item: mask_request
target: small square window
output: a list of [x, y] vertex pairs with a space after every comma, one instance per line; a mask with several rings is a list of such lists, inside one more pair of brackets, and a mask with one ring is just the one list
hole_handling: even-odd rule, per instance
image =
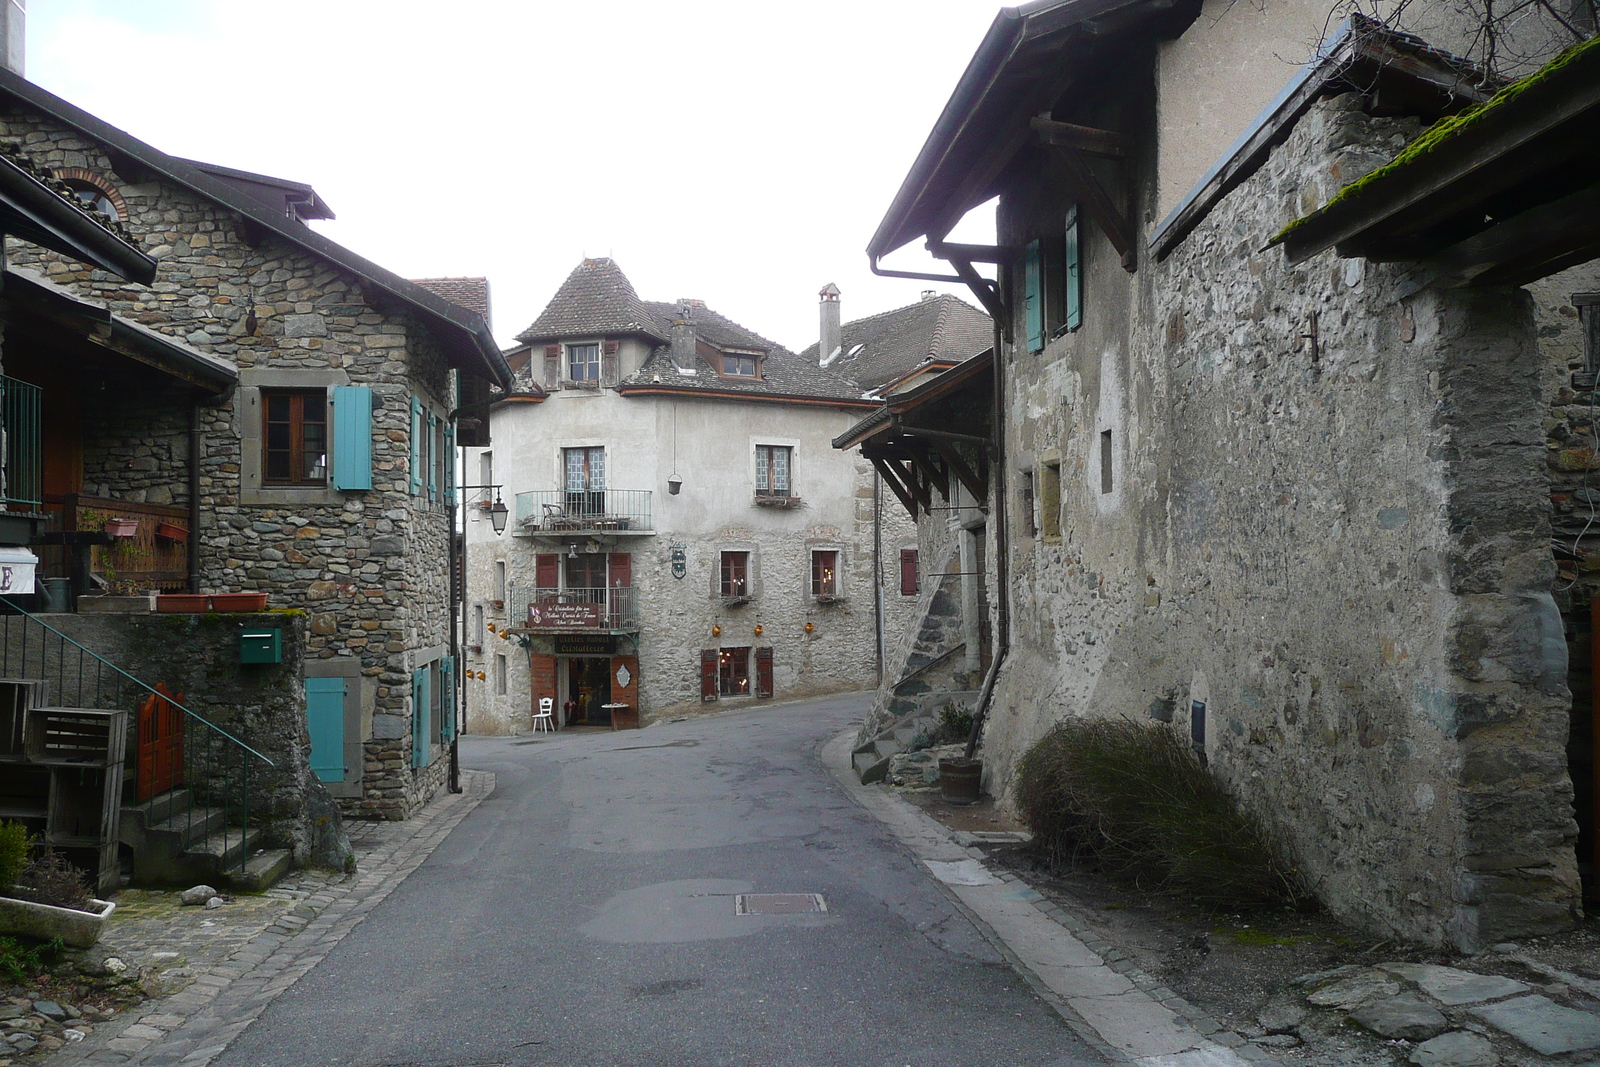
[[293, 391], [262, 390], [263, 426], [263, 481], [270, 484], [305, 486], [325, 485], [327, 480], [327, 393], [323, 390]]

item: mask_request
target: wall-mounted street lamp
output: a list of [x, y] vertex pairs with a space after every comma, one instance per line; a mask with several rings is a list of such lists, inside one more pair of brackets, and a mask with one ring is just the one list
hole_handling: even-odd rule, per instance
[[508, 522], [509, 510], [501, 498], [500, 492], [502, 484], [490, 485], [465, 485], [460, 487], [463, 492], [477, 491], [481, 493], [494, 492], [493, 504], [488, 508], [493, 529], [497, 536], [503, 534]]

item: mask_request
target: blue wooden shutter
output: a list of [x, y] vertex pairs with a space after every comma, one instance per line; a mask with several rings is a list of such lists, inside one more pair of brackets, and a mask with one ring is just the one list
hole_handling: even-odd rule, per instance
[[1044, 346], [1044, 315], [1042, 279], [1042, 266], [1040, 241], [1036, 239], [1026, 246], [1024, 264], [1024, 300], [1028, 350], [1032, 352], [1041, 350]]
[[346, 679], [338, 677], [323, 678], [305, 678], [307, 723], [311, 747], [310, 767], [320, 780], [326, 782], [344, 782], [347, 772], [344, 750], [344, 706]]
[[441, 740], [448, 745], [455, 737], [456, 717], [455, 664], [454, 657], [447, 656], [440, 660], [440, 682], [443, 696], [442, 705]]
[[429, 746], [429, 712], [430, 698], [429, 673], [427, 667], [415, 669], [413, 675], [413, 724], [412, 736], [413, 748], [411, 762], [412, 768], [421, 768], [427, 765]]
[[444, 501], [446, 505], [454, 507], [456, 500], [456, 484], [457, 480], [456, 463], [457, 459], [455, 441], [454, 424], [446, 422], [444, 429], [445, 470]]
[[428, 499], [432, 501], [437, 500], [438, 496], [437, 417], [430, 412], [427, 419], [427, 479]]
[[1066, 290], [1065, 301], [1065, 327], [1073, 331], [1081, 326], [1082, 312], [1082, 278], [1080, 264], [1079, 230], [1077, 209], [1075, 205], [1067, 214], [1065, 225], [1065, 252], [1064, 259]]
[[410, 440], [410, 486], [412, 495], [420, 494], [423, 482], [421, 465], [423, 456], [421, 405], [419, 399], [413, 395], [411, 399]]
[[333, 429], [332, 477], [334, 488], [340, 490], [368, 490], [372, 488], [372, 388], [364, 386], [334, 386], [331, 390]]

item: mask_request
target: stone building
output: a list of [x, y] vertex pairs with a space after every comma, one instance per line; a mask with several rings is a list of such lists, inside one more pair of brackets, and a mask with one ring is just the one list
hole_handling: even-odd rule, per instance
[[[898, 583], [900, 549], [916, 547], [910, 521], [885, 507], [871, 466], [831, 448], [830, 441], [873, 405], [866, 384], [815, 355], [800, 357], [692, 300], [662, 303], [641, 300], [615, 262], [597, 258], [579, 264], [508, 356], [519, 377], [517, 391], [494, 404], [494, 451], [469, 455], [467, 473], [482, 485], [498, 485], [514, 514], [509, 534], [496, 538], [488, 519], [492, 490], [468, 508], [468, 728], [486, 733], [526, 730], [542, 699], [552, 700], [556, 723], [609, 721], [604, 704], [627, 704], [651, 718], [703, 703], [787, 698], [872, 687], [879, 677], [880, 634], [903, 629], [916, 601]], [[839, 321], [838, 290], [828, 287], [821, 300], [821, 337], [829, 362], [855, 363], [874, 386], [929, 360], [953, 358], [976, 311], [954, 300], [931, 300], [915, 310], [889, 340]]]
[[[265, 591], [271, 606], [305, 613], [303, 714], [311, 715], [311, 764], [348, 815], [405, 818], [443, 785], [456, 718], [451, 557], [457, 445], [484, 443], [490, 388], [510, 386], [510, 373], [480, 316], [393, 274], [315, 233], [306, 222], [332, 214], [308, 185], [170, 157], [7, 71], [0, 71], [0, 140], [30, 166], [47, 170], [116, 223], [157, 266], [152, 284], [140, 285], [38, 246], [13, 243], [8, 256], [44, 308], [87, 320], [92, 360], [70, 364], [41, 350], [6, 371], [42, 388], [44, 502], [55, 532], [67, 538], [124, 519], [137, 530], [130, 542], [84, 555], [47, 549], [47, 571], [73, 581], [75, 594]], [[144, 353], [153, 338], [167, 344], [160, 359]]]
[[[1593, 761], [1567, 739], [1590, 739], [1589, 667], [1567, 650], [1590, 651], [1588, 564], [1589, 370], [1580, 345], [1586, 294], [1600, 290], [1593, 265], [1572, 267], [1523, 288], [1450, 278], [1405, 257], [1312, 250], [1291, 259], [1271, 244], [1285, 227], [1393, 157], [1433, 121], [1485, 100], [1502, 82], [1441, 49], [1465, 49], [1473, 32], [1442, 5], [1419, 6], [1425, 40], [1354, 18], [1320, 42], [1331, 5], [1307, 0], [1261, 5], [1060, 0], [1000, 13], [868, 247], [875, 261], [917, 239], [955, 268], [1002, 323], [994, 364], [995, 461], [986, 531], [995, 649], [983, 742], [987, 788], [1008, 800], [1018, 757], [1056, 722], [1067, 716], [1146, 716], [1189, 737], [1218, 775], [1280, 838], [1326, 903], [1345, 919], [1399, 936], [1468, 949], [1567, 926], [1582, 906], [1573, 785], [1593, 796]], [[997, 195], [997, 245], [982, 248], [944, 240], [965, 213]], [[1550, 56], [1561, 41], [1555, 22], [1529, 18], [1520, 54]], [[1555, 155], [1525, 158], [1522, 177], [1574, 173], [1574, 164]], [[1566, 547], [1552, 560], [1551, 483]], [[1478, 211], [1455, 239], [1494, 224], [1490, 211]], [[1313, 57], [1296, 73], [1280, 64], [1294, 53]], [[1579, 813], [1592, 842], [1593, 808]]]

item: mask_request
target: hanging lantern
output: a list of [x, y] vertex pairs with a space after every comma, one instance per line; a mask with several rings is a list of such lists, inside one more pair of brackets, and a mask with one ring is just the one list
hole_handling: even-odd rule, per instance
[[814, 626], [812, 622], [809, 621], [804, 624], [804, 629], [805, 633], [810, 634], [814, 631]]
[[713, 625], [711, 632], [713, 636], [720, 636], [722, 629], [719, 625]]
[[763, 626], [760, 624], [756, 624], [753, 631], [754, 635], [758, 636], [762, 635], [763, 631]]

